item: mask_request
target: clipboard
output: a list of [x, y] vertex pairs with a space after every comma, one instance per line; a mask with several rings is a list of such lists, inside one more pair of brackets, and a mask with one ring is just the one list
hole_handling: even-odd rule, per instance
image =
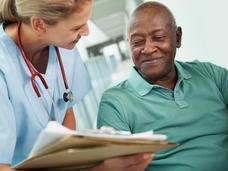
[[147, 152], [155, 153], [161, 150], [172, 147], [176, 145], [175, 143], [162, 140], [154, 140], [139, 138], [133, 138], [129, 139], [125, 137], [121, 137], [116, 138], [108, 136], [107, 137], [101, 136], [94, 136], [79, 134], [81, 135], [70, 134], [72, 135], [65, 135], [60, 138], [56, 141], [39, 150], [28, 158], [15, 166], [14, 165], [14, 169], [19, 170], [33, 170], [33, 169], [50, 171], [58, 169], [59, 170], [80, 169], [94, 166], [98, 164], [104, 160], [109, 158]]

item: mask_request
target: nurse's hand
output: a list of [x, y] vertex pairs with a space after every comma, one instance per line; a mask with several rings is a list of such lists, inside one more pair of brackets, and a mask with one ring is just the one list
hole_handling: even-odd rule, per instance
[[[89, 169], [84, 169], [80, 171], [144, 171], [147, 166], [153, 158], [153, 155], [149, 153], [142, 153], [144, 154], [139, 154], [135, 155], [120, 157], [107, 159], [97, 166]], [[8, 165], [0, 164], [0, 171], [15, 171]]]
[[142, 153], [144, 154], [140, 154], [134, 155], [121, 157], [113, 158], [108, 159], [104, 161], [99, 165], [93, 168], [89, 169], [81, 170], [84, 171], [122, 171], [144, 171], [146, 167], [147, 167], [151, 160], [153, 160], [153, 155], [150, 153]]
[[16, 171], [12, 169], [11, 169], [10, 165], [4, 164], [0, 164], [0, 171]]

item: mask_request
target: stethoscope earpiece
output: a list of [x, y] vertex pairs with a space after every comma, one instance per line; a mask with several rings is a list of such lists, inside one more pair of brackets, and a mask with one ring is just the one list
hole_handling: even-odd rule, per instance
[[73, 100], [73, 95], [72, 91], [67, 91], [69, 92], [64, 92], [63, 96], [63, 100], [66, 102], [69, 102], [67, 101], [72, 102]]

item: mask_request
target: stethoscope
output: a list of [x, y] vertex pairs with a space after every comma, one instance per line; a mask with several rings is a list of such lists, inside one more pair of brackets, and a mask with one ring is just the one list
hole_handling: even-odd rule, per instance
[[[35, 78], [38, 77], [47, 91], [49, 92], [48, 90], [48, 86], [45, 80], [41, 74], [37, 71], [28, 59], [23, 48], [21, 40], [20, 35], [21, 22], [19, 22], [17, 30], [17, 35], [16, 39], [19, 49], [26, 64], [31, 74], [31, 82], [34, 90], [36, 94], [39, 98], [41, 97], [41, 93], [40, 93], [36, 84]], [[65, 88], [66, 90], [63, 94], [63, 100], [66, 102], [72, 102], [74, 98], [73, 95], [72, 91], [69, 90], [69, 88], [66, 77], [63, 65], [61, 58], [61, 56], [58, 47], [55, 47], [55, 49], [57, 56], [61, 71], [62, 76], [64, 83]]]

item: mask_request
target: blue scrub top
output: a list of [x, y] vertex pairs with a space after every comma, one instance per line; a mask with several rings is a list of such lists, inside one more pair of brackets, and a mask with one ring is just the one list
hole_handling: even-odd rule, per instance
[[[62, 123], [67, 109], [71, 107], [84, 97], [91, 87], [90, 80], [88, 74], [77, 50], [78, 49], [68, 50], [60, 49], [60, 51], [67, 79], [70, 89], [74, 95], [74, 101], [70, 103], [65, 103], [63, 100], [63, 93], [65, 92], [65, 88], [61, 72], [54, 47], [50, 45], [49, 52], [49, 59], [46, 72], [43, 76], [48, 84], [51, 97], [49, 96], [39, 79], [36, 80], [42, 94], [42, 98], [37, 97], [31, 83], [31, 75], [26, 64], [25, 63], [18, 48], [14, 42], [4, 31], [3, 25], [0, 25], [0, 143], [0, 163], [2, 163], [14, 165], [26, 158], [31, 150], [37, 137], [42, 129], [47, 125], [49, 118], [46, 109], [53, 117], [54, 113], [53, 103], [51, 101], [52, 98], [57, 107], [57, 110], [59, 114], [56, 118], [58, 122]], [[46, 106], [42, 105], [41, 100], [44, 100]]]

